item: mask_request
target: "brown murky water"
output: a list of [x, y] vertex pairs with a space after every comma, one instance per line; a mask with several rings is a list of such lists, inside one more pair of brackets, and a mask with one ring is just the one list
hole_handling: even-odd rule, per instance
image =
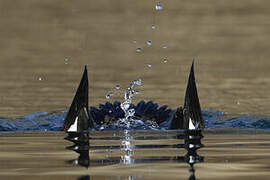
[[[270, 114], [269, 106], [270, 102], [268, 91], [270, 84], [269, 37], [270, 30], [269, 11], [270, 3], [266, 0], [229, 0], [223, 1], [207, 0], [203, 1], [189, 0], [184, 1], [172, 0], [161, 2], [165, 10], [158, 12], [154, 11], [155, 1], [133, 0], [103, 0], [95, 1], [33, 0], [19, 1], [0, 0], [0, 22], [1, 26], [0, 35], [1, 39], [0, 44], [0, 115], [8, 117], [16, 117], [38, 111], [50, 111], [68, 108], [83, 70], [83, 65], [88, 64], [90, 84], [90, 104], [94, 105], [106, 101], [105, 96], [110, 91], [119, 83], [125, 89], [134, 78], [142, 77], [144, 83], [140, 94], [135, 100], [144, 99], [153, 100], [161, 104], [166, 104], [174, 108], [183, 104], [184, 92], [186, 86], [188, 73], [192, 59], [196, 58], [195, 67], [200, 99], [203, 108], [208, 108], [225, 111], [229, 113], [259, 113]], [[154, 43], [151, 48], [145, 44], [149, 39]], [[142, 53], [135, 53], [138, 47], [144, 48]], [[164, 57], [169, 58], [167, 63], [161, 62]], [[152, 24], [156, 25], [156, 30], [151, 29]], [[123, 99], [118, 94], [114, 99]], [[167, 49], [162, 48], [163, 43], [167, 45]], [[152, 64], [152, 68], [147, 67], [148, 62]], [[132, 40], [138, 41], [135, 45]]]
[[[224, 1], [208, 0], [201, 1], [193, 0], [167, 0], [161, 2], [165, 9], [159, 13], [154, 10], [155, 1], [133, 0], [105, 0], [91, 1], [39, 0], [0, 0], [0, 115], [6, 117], [16, 117], [39, 111], [49, 111], [67, 109], [70, 104], [83, 70], [83, 65], [88, 65], [90, 86], [90, 105], [96, 105], [106, 101], [105, 96], [108, 92], [115, 92], [114, 87], [120, 83], [122, 91], [136, 78], [142, 78], [143, 86], [139, 88], [141, 94], [135, 97], [135, 101], [142, 99], [155, 101], [160, 104], [167, 104], [173, 108], [183, 104], [184, 94], [189, 68], [194, 57], [196, 59], [195, 68], [201, 106], [205, 108], [219, 110], [234, 114], [256, 113], [270, 115], [270, 96], [268, 92], [270, 85], [270, 53], [269, 49], [270, 45], [270, 0], [228, 0]], [[91, 175], [91, 179], [186, 179], [190, 178], [189, 165], [182, 163], [171, 162], [153, 163], [144, 163], [129, 165], [118, 164], [106, 166], [95, 166], [88, 169], [66, 163], [70, 160], [78, 158], [76, 153], [65, 149], [70, 144], [62, 139], [66, 136], [62, 133], [36, 133], [0, 134], [0, 179], [76, 179], [82, 176]], [[195, 165], [197, 179], [269, 179], [269, 134], [243, 133], [232, 133], [214, 134], [207, 132], [203, 141], [204, 147], [197, 152], [205, 158], [203, 162]], [[93, 149], [90, 153], [91, 158], [104, 157], [109, 152]], [[153, 150], [158, 156], [177, 152], [168, 149], [164, 151]], [[114, 95], [113, 100], [122, 100], [123, 93]], [[150, 39], [154, 44], [150, 47], [145, 42]], [[138, 47], [144, 50], [140, 53], [135, 52]], [[156, 25], [156, 30], [151, 29], [152, 24]], [[163, 43], [167, 45], [166, 49], [162, 48]], [[167, 64], [161, 60], [166, 57]], [[153, 64], [151, 69], [147, 64]]]
[[[62, 133], [36, 133], [14, 134], [1, 134], [0, 139], [1, 144], [0, 151], [0, 179], [7, 179], [78, 179], [83, 176], [88, 176], [92, 179], [129, 179], [190, 179], [189, 165], [187, 163], [172, 161], [163, 161], [143, 162], [132, 164], [125, 164], [121, 163], [111, 164], [106, 164], [107, 158], [121, 159], [121, 150], [117, 149], [90, 149], [90, 167], [86, 168], [73, 164], [69, 164], [68, 161], [79, 158], [75, 152], [66, 149], [64, 148], [73, 144], [62, 140], [66, 135]], [[270, 174], [269, 170], [270, 164], [269, 134], [251, 132], [247, 133], [233, 131], [229, 133], [204, 132], [204, 138], [201, 142], [206, 146], [197, 151], [199, 156], [204, 157], [204, 161], [194, 165], [196, 179], [228, 179], [232, 180], [247, 179], [269, 179]], [[173, 157], [178, 155], [182, 156], [186, 154], [185, 150], [169, 148], [159, 148], [149, 149], [134, 150], [135, 158], [160, 157], [168, 156]], [[132, 144], [173, 144], [181, 141], [174, 139], [167, 140], [134, 140]], [[121, 141], [113, 140], [94, 140], [90, 141], [90, 146], [105, 145], [120, 145]], [[114, 135], [109, 131], [108, 133], [99, 133], [94, 137], [109, 137]], [[99, 159], [99, 163], [92, 163], [91, 160], [96, 160]], [[153, 136], [159, 136], [158, 132], [153, 134]], [[152, 135], [148, 131], [147, 136]]]

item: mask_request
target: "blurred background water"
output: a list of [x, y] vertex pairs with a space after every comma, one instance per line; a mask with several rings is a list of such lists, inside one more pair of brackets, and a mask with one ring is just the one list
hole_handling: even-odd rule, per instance
[[[237, 0], [217, 1], [213, 0], [197, 1], [193, 0], [183, 1], [172, 0], [159, 2], [163, 8], [160, 12], [154, 9], [158, 1], [128, 0], [117, 0], [113, 1], [103, 0], [95, 1], [33, 0], [19, 1], [0, 0], [0, 7], [0, 56], [0, 115], [4, 117], [18, 117], [26, 114], [40, 111], [44, 112], [67, 109], [71, 102], [82, 73], [84, 64], [88, 65], [90, 86], [90, 105], [95, 106], [108, 100], [105, 96], [110, 92], [115, 92], [115, 86], [120, 84], [120, 90], [110, 100], [123, 100], [123, 91], [131, 81], [137, 78], [142, 78], [143, 86], [139, 88], [140, 94], [133, 100], [137, 102], [141, 99], [154, 101], [160, 104], [167, 104], [171, 108], [175, 108], [183, 104], [184, 92], [186, 87], [188, 72], [193, 58], [195, 58], [195, 72], [201, 104], [202, 108], [222, 111], [231, 114], [270, 114], [269, 108], [270, 103], [268, 90], [270, 86], [269, 57], [270, 53], [268, 49], [270, 44], [269, 37], [270, 28], [269, 13], [269, 2], [265, 0]], [[142, 48], [139, 53], [136, 48]]]

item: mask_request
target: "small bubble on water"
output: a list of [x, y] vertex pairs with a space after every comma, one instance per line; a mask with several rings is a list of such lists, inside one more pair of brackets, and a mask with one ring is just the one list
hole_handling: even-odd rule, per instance
[[152, 66], [152, 64], [147, 64], [147, 65], [150, 69]]
[[147, 43], [147, 45], [152, 46], [152, 42], [153, 41], [149, 40], [145, 43]]
[[120, 85], [116, 85], [115, 88], [115, 89], [119, 90], [120, 89]]
[[153, 25], [151, 27], [153, 30], [157, 28], [155, 27], [157, 26]]
[[159, 2], [155, 7], [156, 10], [159, 11], [163, 10], [163, 7]]
[[137, 48], [136, 51], [137, 52], [139, 53], [142, 52], [142, 48]]
[[163, 58], [163, 63], [167, 63], [168, 61], [168, 59], [167, 58]]
[[167, 45], [163, 44], [162, 47], [164, 49], [168, 48], [167, 47]]
[[106, 95], [106, 99], [109, 99], [115, 94], [111, 92]]

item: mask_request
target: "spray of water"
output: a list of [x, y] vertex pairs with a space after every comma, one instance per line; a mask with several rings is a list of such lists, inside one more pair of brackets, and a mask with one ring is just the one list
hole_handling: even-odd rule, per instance
[[134, 80], [126, 90], [125, 92], [124, 101], [122, 102], [120, 106], [123, 111], [124, 111], [125, 115], [126, 116], [118, 121], [125, 125], [126, 129], [124, 132], [124, 136], [121, 145], [121, 149], [124, 153], [124, 154], [121, 158], [123, 164], [133, 164], [134, 159], [133, 158], [133, 146], [131, 143], [130, 129], [131, 125], [135, 120], [134, 118], [135, 110], [134, 108], [131, 108], [132, 100], [133, 96], [139, 93], [135, 90], [135, 86], [141, 86], [142, 84], [142, 80], [140, 79], [136, 79], [138, 80]]
[[133, 164], [134, 162], [134, 160], [133, 155], [134, 157], [133, 146], [131, 142], [132, 138], [132, 137], [129, 130], [125, 130], [124, 132], [124, 136], [121, 144], [121, 150], [125, 153], [121, 156], [121, 160], [123, 164]]
[[122, 119], [120, 119], [120, 122], [124, 123], [126, 125], [127, 129], [129, 129], [131, 124], [134, 120], [135, 109], [134, 108], [130, 108], [132, 103], [132, 99], [134, 95], [138, 94], [136, 90], [134, 90], [135, 86], [141, 86], [142, 84], [142, 80], [140, 79], [136, 79], [138, 80], [134, 80], [127, 89], [125, 93], [124, 100], [121, 104], [120, 106], [123, 111], [124, 111], [125, 115], [126, 116]]

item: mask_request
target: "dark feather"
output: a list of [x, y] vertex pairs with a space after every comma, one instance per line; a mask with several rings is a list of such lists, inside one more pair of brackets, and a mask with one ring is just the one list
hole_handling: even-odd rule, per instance
[[[81, 114], [80, 117], [84, 123], [82, 123], [86, 126], [82, 128], [85, 129], [87, 129], [94, 126], [92, 121], [89, 115], [88, 108], [88, 78], [86, 65], [84, 71], [84, 72], [78, 88], [71, 105], [64, 122], [64, 124], [62, 128], [62, 130], [67, 131], [71, 125], [75, 122], [76, 117], [79, 116], [80, 113], [86, 113], [85, 115]], [[80, 121], [79, 118], [78, 121]]]

